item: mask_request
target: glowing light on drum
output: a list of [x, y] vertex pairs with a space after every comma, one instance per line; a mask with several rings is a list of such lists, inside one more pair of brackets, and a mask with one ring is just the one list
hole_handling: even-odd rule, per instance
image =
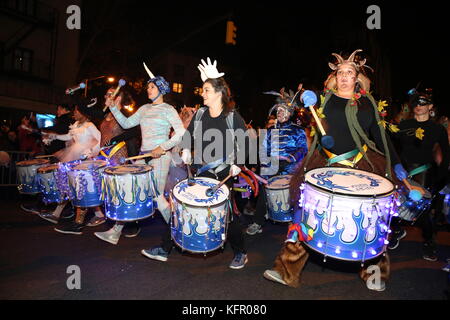
[[306, 183], [303, 192], [302, 223], [308, 225], [314, 230], [313, 239], [304, 244], [328, 257], [332, 257], [340, 260], [355, 261], [362, 261], [375, 258], [383, 253], [385, 249], [384, 243], [388, 236], [387, 232], [391, 217], [390, 213], [395, 211], [394, 185], [388, 180], [375, 174], [354, 169], [340, 168], [319, 168], [307, 172], [305, 176]]

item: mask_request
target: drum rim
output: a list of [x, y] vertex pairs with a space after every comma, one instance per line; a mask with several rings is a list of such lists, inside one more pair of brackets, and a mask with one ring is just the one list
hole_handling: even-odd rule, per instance
[[386, 193], [381, 194], [361, 195], [352, 195], [336, 192], [331, 191], [331, 190], [319, 187], [307, 181], [304, 182], [313, 188], [320, 191], [326, 191], [328, 194], [337, 195], [341, 197], [348, 198], [363, 198], [367, 199], [374, 198], [382, 198], [393, 195], [396, 191], [395, 188], [392, 190]]
[[131, 175], [135, 175], [144, 174], [153, 171], [153, 167], [149, 165], [139, 165], [138, 163], [138, 166], [144, 166], [149, 167], [148, 170], [136, 173], [131, 172], [117, 173], [108, 172], [108, 170], [110, 170], [118, 167], [129, 166], [136, 166], [136, 164], [126, 164], [128, 165], [123, 165], [111, 167], [107, 167], [104, 171], [103, 174], [113, 176], [121, 176], [131, 174]]
[[[353, 198], [361, 198], [376, 197], [380, 197], [390, 195], [394, 193], [396, 189], [396, 187], [394, 183], [389, 179], [385, 177], [379, 175], [375, 173], [370, 172], [359, 169], [352, 168], [332, 167], [322, 167], [318, 168], [315, 168], [307, 171], [304, 175], [304, 183], [305, 183], [317, 189], [341, 196], [345, 196]], [[374, 194], [355, 194], [353, 195], [337, 191], [333, 191], [329, 189], [318, 186], [306, 180], [306, 175], [312, 171], [315, 170], [320, 169], [323, 168], [345, 169], [351, 169], [357, 171], [365, 173], [370, 173], [378, 176], [390, 182], [393, 188], [389, 191], [384, 193]]]
[[[91, 169], [92, 168], [80, 169], [76, 169], [75, 167], [82, 164], [83, 164], [87, 163], [85, 161], [77, 164], [73, 167], [72, 166], [70, 171], [85, 171], [89, 169]], [[100, 166], [94, 168], [94, 170], [102, 169], [103, 168], [108, 167], [108, 165], [107, 161], [101, 160], [96, 160], [94, 161], [99, 161], [104, 162], [104, 164]]]
[[[225, 202], [229, 200], [230, 195], [230, 191], [228, 187], [225, 184], [221, 187], [226, 187], [226, 188], [228, 191], [228, 196], [224, 200], [219, 203], [212, 205], [208, 206], [200, 205], [188, 204], [177, 197], [173, 192], [176, 186], [184, 181], [186, 181], [189, 179], [184, 179], [176, 184], [172, 189], [171, 192], [171, 196], [173, 197], [177, 200], [182, 203], [186, 206], [194, 207], [207, 208], [211, 208], [221, 205]], [[198, 178], [205, 178], [215, 180], [219, 182], [219, 183], [221, 182], [217, 180], [212, 178], [204, 177], [195, 177]]]
[[[32, 159], [35, 160], [39, 160], [40, 163], [28, 164], [21, 164], [21, 163], [29, 161], [33, 161], [31, 160], [26, 160], [20, 161], [15, 163], [16, 167], [26, 167], [36, 165], [41, 165], [50, 164], [50, 160], [46, 159]], [[41, 162], [42, 161], [44, 162]]]
[[277, 175], [270, 178], [268, 180], [269, 183], [265, 186], [266, 189], [275, 190], [282, 190], [289, 189], [290, 187], [290, 183], [291, 179], [289, 182], [286, 187], [282, 188], [271, 188], [269, 182], [270, 184], [270, 180], [274, 178], [279, 177], [290, 176], [292, 180], [292, 176], [294, 175], [289, 174], [287, 175]]
[[[51, 164], [47, 166], [45, 166], [38, 168], [37, 172], [40, 174], [53, 173], [51, 172], [58, 171], [60, 167], [60, 165], [58, 164]], [[49, 167], [52, 167], [55, 166], [55, 168], [51, 170], [42, 171], [45, 169]]]

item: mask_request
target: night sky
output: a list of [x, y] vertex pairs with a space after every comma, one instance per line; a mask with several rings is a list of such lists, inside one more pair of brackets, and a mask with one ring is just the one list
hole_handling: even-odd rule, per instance
[[[283, 87], [295, 90], [299, 82], [303, 82], [307, 87], [320, 89], [329, 71], [328, 62], [333, 61], [332, 52], [349, 53], [358, 48], [363, 49], [368, 65], [376, 69], [376, 73], [370, 77], [374, 80], [373, 90], [383, 98], [397, 103], [405, 100], [407, 91], [421, 81], [423, 88], [430, 87], [434, 88], [435, 103], [441, 114], [449, 114], [443, 84], [438, 81], [449, 69], [446, 65], [444, 45], [448, 38], [447, 13], [439, 5], [428, 2], [419, 3], [399, 2], [394, 3], [337, 1], [257, 2], [242, 1], [240, 5], [230, 1], [214, 2], [167, 1], [158, 3], [146, 1], [97, 0], [83, 2], [82, 52], [87, 49], [79, 74], [79, 78], [108, 73], [125, 74], [130, 77], [145, 77], [142, 62], [155, 60], [168, 50], [172, 50], [198, 57], [211, 57], [226, 65], [230, 68], [226, 76], [242, 114], [249, 117], [257, 113], [262, 120], [274, 101], [272, 97], [262, 95], [262, 91], [277, 90]], [[369, 4], [377, 4], [381, 9], [381, 30], [368, 30], [366, 22], [369, 17], [366, 11]], [[237, 46], [228, 46], [224, 44], [227, 15], [237, 26]], [[200, 79], [198, 70], [192, 70], [192, 76]], [[95, 41], [88, 45], [95, 33]]]

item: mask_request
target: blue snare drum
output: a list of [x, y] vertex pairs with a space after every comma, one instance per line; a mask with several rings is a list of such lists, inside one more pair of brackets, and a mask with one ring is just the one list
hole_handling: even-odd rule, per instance
[[99, 206], [103, 204], [101, 198], [102, 172], [107, 164], [107, 161], [97, 160], [87, 160], [71, 167], [71, 169], [67, 172], [70, 190], [71, 192], [71, 199], [73, 206], [86, 208]]
[[131, 164], [106, 168], [103, 173], [103, 196], [106, 213], [107, 218], [117, 221], [135, 221], [145, 219], [153, 215], [155, 210], [154, 200], [156, 197], [156, 191], [152, 175], [152, 167], [147, 165]]
[[[409, 198], [409, 191], [406, 187], [402, 187], [399, 191], [399, 201], [401, 204], [398, 209], [398, 214], [400, 218], [406, 221], [414, 223], [420, 216], [423, 213], [430, 209], [432, 202], [432, 196], [430, 192], [425, 188], [425, 193], [420, 200], [416, 201]], [[420, 184], [413, 180], [408, 180], [411, 185], [423, 188]]]
[[43, 201], [45, 204], [54, 203], [60, 203], [64, 201], [64, 198], [60, 189], [57, 182], [57, 173], [60, 166], [59, 164], [53, 164], [45, 166], [38, 169], [38, 175], [40, 187], [40, 190], [43, 196]]
[[171, 222], [171, 230], [172, 238], [176, 244], [184, 250], [194, 253], [205, 253], [216, 250], [224, 245], [226, 239], [226, 235], [229, 207], [228, 201], [229, 193], [228, 187], [224, 185], [211, 197], [206, 196], [206, 190], [219, 184], [220, 182], [214, 179], [201, 177], [195, 179], [195, 185], [189, 186], [187, 180], [181, 181], [172, 189], [171, 200], [173, 211]]
[[372, 173], [354, 169], [328, 167], [311, 170], [304, 175], [306, 183], [302, 185], [302, 192], [300, 202], [302, 213], [302, 221], [314, 230], [313, 239], [304, 243], [310, 248], [328, 257], [350, 261], [366, 261], [379, 256], [386, 250], [389, 226], [391, 219], [395, 214], [395, 204], [394, 185], [387, 179]]
[[36, 194], [40, 192], [40, 188], [38, 176], [36, 171], [41, 167], [47, 165], [50, 161], [47, 159], [32, 159], [34, 160], [29, 160], [18, 162], [16, 164], [17, 175], [19, 186], [18, 184], [18, 189], [20, 193], [25, 194]]
[[269, 179], [268, 183], [265, 187], [267, 198], [268, 218], [276, 222], [288, 222], [292, 221], [293, 217], [293, 211], [290, 204], [289, 197], [289, 187], [292, 175], [282, 175], [278, 176], [275, 176]]

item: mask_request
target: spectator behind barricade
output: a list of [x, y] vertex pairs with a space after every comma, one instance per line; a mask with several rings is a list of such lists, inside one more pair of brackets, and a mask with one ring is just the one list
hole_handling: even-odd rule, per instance
[[18, 134], [19, 150], [25, 152], [29, 152], [33, 154], [40, 153], [42, 150], [41, 145], [35, 135], [37, 131], [32, 125], [29, 117], [25, 116], [21, 120], [21, 124], [18, 128]]
[[[57, 117], [55, 121], [53, 126], [41, 130], [45, 132], [50, 133], [60, 134], [63, 135], [69, 133], [69, 126], [75, 122], [72, 116], [72, 112], [73, 110], [72, 106], [65, 104], [59, 104], [56, 111]], [[66, 142], [58, 140], [53, 140], [49, 145], [45, 147], [46, 151], [46, 154], [53, 154], [58, 151], [64, 149], [66, 146]]]
[[0, 151], [0, 167], [9, 167], [10, 161], [10, 157], [8, 153], [4, 151]]

